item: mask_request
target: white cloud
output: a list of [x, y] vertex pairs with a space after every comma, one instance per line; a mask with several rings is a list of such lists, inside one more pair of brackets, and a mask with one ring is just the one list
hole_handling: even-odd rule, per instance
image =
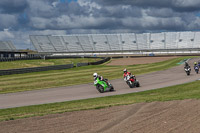
[[200, 1], [198, 0], [172, 0], [172, 2], [175, 6], [180, 7], [197, 7], [198, 6], [199, 8], [200, 4]]
[[88, 6], [90, 11], [91, 10], [93, 9], [91, 8], [101, 9], [101, 6], [98, 4], [94, 2], [87, 0], [78, 0], [77, 3], [81, 6]]
[[3, 29], [16, 26], [17, 24], [17, 19], [14, 15], [6, 14], [0, 14], [0, 19], [1, 17], [0, 24], [0, 30], [3, 26]]
[[56, 2], [52, 2], [52, 6], [55, 7], [60, 3], [57, 1]]
[[14, 34], [13, 34], [8, 30], [10, 29], [5, 29], [2, 31], [0, 31], [0, 40], [6, 40], [15, 38]]
[[33, 27], [37, 29], [45, 29], [47, 24], [49, 23], [50, 19], [43, 18], [39, 17], [34, 17], [30, 18], [31, 21], [30, 22], [32, 26]]
[[[195, 18], [196, 19], [191, 22], [190, 24], [188, 25], [188, 29], [193, 29], [193, 30], [197, 30], [198, 27], [200, 27], [200, 18], [198, 17]], [[198, 30], [200, 30], [198, 29]]]

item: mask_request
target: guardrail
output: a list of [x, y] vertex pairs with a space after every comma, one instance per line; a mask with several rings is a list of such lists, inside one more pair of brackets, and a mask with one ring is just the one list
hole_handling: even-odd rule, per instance
[[90, 62], [87, 64], [92, 65], [97, 65], [102, 64], [110, 60], [112, 58], [110, 57], [106, 57], [105, 59], [95, 62]]
[[81, 56], [69, 55], [63, 56], [65, 55], [59, 56], [44, 55], [40, 54], [42, 55], [27, 56], [17, 57], [0, 57], [0, 62], [11, 61], [23, 60], [27, 60], [42, 59], [59, 59], [74, 58], [100, 58], [102, 57], [87, 56]]
[[69, 69], [75, 67], [87, 66], [88, 65], [98, 65], [108, 61], [112, 58], [108, 57], [104, 59], [96, 62], [82, 63], [78, 63], [76, 64], [78, 65], [74, 66], [74, 64], [58, 65], [53, 66], [37, 67], [28, 68], [14, 69], [4, 70], [0, 70], [0, 76], [4, 75], [19, 74], [34, 72], [46, 71], [51, 70], [56, 70]]
[[74, 66], [74, 64], [68, 64], [64, 65], [60, 65], [52, 66], [38, 67], [28, 68], [14, 69], [4, 70], [0, 70], [0, 75], [7, 75], [16, 74], [20, 74], [34, 72], [46, 71], [51, 70], [57, 70], [66, 69], [73, 68]]

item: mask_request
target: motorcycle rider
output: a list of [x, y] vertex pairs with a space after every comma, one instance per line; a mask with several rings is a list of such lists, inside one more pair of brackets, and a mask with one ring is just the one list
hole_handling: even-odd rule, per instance
[[189, 62], [185, 62], [185, 64], [184, 68], [190, 68], [189, 64], [187, 63]]
[[199, 67], [197, 63], [198, 62], [194, 62], [194, 69], [197, 67], [199, 70]]
[[106, 82], [107, 85], [109, 85], [107, 79], [104, 79], [103, 76], [96, 74], [98, 73], [93, 73], [94, 80], [96, 80], [98, 77], [100, 81], [102, 81]]
[[[126, 68], [122, 71], [125, 73], [123, 75], [124, 79], [127, 75], [131, 76], [132, 75], [130, 71], [129, 73]], [[133, 76], [136, 81], [136, 78], [133, 74]]]
[[200, 61], [198, 61], [198, 65], [200, 68]]

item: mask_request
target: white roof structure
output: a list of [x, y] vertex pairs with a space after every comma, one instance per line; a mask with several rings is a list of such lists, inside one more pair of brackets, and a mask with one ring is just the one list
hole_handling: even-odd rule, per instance
[[11, 41], [0, 41], [0, 51], [16, 51], [16, 48]]
[[187, 49], [200, 48], [200, 32], [163, 32], [159, 33], [146, 33], [138, 34], [134, 33], [114, 34], [88, 34], [66, 35], [30, 35], [30, 37], [31, 41], [35, 48], [38, 52], [51, 52], [55, 53], [60, 52], [97, 52], [120, 51], [132, 51], [149, 50], [153, 50], [180, 49]]

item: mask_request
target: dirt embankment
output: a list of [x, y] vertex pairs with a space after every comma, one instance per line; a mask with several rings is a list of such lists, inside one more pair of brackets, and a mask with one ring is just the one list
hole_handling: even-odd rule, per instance
[[130, 105], [123, 106], [119, 106], [96, 110], [79, 111], [75, 112], [69, 112], [61, 114], [50, 115], [46, 116], [29, 118], [25, 119], [9, 121], [1, 122], [0, 125], [0, 132], [5, 133], [147, 133], [166, 133], [170, 132], [175, 133], [198, 133], [200, 130], [200, 100], [184, 100], [180, 101], [157, 102], [147, 103], [142, 103]]
[[141, 64], [145, 64], [159, 62], [175, 58], [177, 58], [177, 56], [171, 56], [167, 57], [168, 56], [164, 57], [141, 57], [131, 58], [127, 58], [113, 59], [112, 62], [111, 62], [108, 64], [106, 65], [130, 65]]

